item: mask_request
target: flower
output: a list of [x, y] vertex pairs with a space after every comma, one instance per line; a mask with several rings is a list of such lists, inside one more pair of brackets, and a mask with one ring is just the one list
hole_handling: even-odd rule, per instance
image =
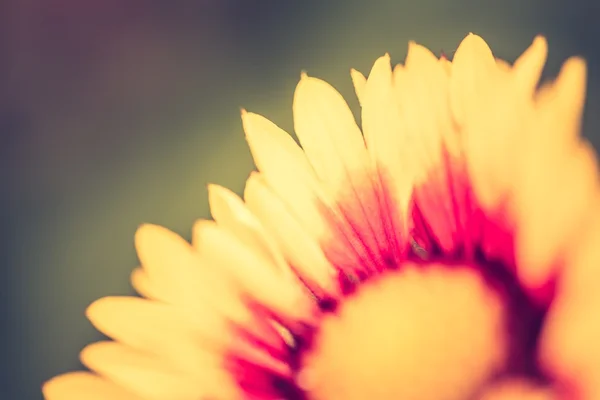
[[600, 226], [596, 161], [590, 146], [579, 137], [585, 87], [585, 63], [576, 57], [566, 61], [556, 81], [537, 88], [547, 51], [546, 41], [539, 36], [513, 65], [494, 58], [485, 41], [472, 33], [463, 40], [452, 61], [439, 59], [423, 47], [411, 42], [405, 64], [391, 68], [389, 54], [377, 59], [368, 77], [352, 70], [352, 77], [362, 110], [362, 133], [342, 96], [326, 83], [303, 73], [294, 96], [294, 122], [301, 149], [290, 136], [264, 117], [242, 111], [243, 127], [258, 170], [249, 176], [243, 200], [224, 187], [209, 185], [209, 200], [214, 221], [201, 220], [194, 225], [192, 244], [160, 226], [143, 225], [134, 238], [142, 267], [132, 273], [132, 284], [143, 297], [107, 297], [94, 302], [86, 313], [95, 326], [115, 341], [95, 343], [82, 350], [81, 359], [93, 372], [73, 372], [52, 379], [42, 388], [47, 399], [305, 399], [309, 400], [420, 399], [600, 399], [600, 326], [598, 278]]

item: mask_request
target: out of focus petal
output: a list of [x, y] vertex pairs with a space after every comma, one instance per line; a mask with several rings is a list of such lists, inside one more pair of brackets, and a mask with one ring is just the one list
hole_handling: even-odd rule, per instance
[[460, 44], [453, 58], [450, 83], [451, 97], [450, 95], [451, 108], [457, 122], [461, 127], [464, 122], [467, 113], [477, 107], [477, 102], [481, 91], [486, 89], [491, 81], [490, 76], [496, 69], [495, 60], [490, 49], [485, 41], [480, 37], [470, 33]]
[[84, 364], [132, 392], [143, 398], [151, 400], [166, 400], [170, 399], [193, 400], [201, 398], [229, 398], [233, 400], [242, 398], [234, 383], [222, 369], [205, 366], [202, 376], [195, 376], [187, 375], [184, 371], [171, 368], [159, 359], [115, 342], [100, 342], [89, 346], [82, 351], [81, 357]]
[[362, 106], [364, 91], [364, 90], [367, 80], [365, 76], [360, 72], [354, 69], [351, 69], [351, 77], [354, 87], [356, 95], [358, 99]]
[[585, 66], [581, 60], [571, 59], [565, 63], [556, 82], [541, 92], [535, 105], [535, 110], [521, 142], [523, 156], [516, 159], [519, 172], [514, 183], [514, 206], [519, 228], [517, 235], [517, 258], [521, 267], [521, 277], [526, 285], [533, 287], [540, 286], [548, 279], [556, 265], [557, 257], [570, 245], [569, 241], [578, 237], [577, 232], [585, 218], [595, 207], [595, 198], [598, 191], [597, 163], [592, 147], [578, 138], [585, 91]]
[[[584, 399], [594, 399], [600, 397], [600, 347], [597, 342], [600, 335], [600, 276], [600, 214], [597, 209], [588, 216], [588, 223], [579, 230], [579, 239], [571, 244], [569, 251], [570, 256], [565, 260], [565, 267], [561, 274], [561, 278], [556, 299], [549, 312], [541, 340], [540, 357], [554, 377], [567, 384]], [[596, 205], [600, 201], [597, 196]]]
[[105, 400], [109, 399], [114, 400], [142, 400], [142, 398], [109, 380], [92, 373], [86, 372], [74, 372], [58, 376], [45, 383], [43, 387], [43, 392], [45, 400]]

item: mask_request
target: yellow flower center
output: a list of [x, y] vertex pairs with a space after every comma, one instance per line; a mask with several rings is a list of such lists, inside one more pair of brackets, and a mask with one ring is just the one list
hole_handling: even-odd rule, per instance
[[431, 264], [426, 266], [409, 265], [366, 283], [340, 305], [338, 310], [325, 316], [311, 349], [302, 357], [298, 383], [312, 400], [416, 399], [421, 400], [464, 400], [474, 395], [505, 366], [508, 360], [510, 344], [507, 330], [508, 308], [503, 296], [489, 285], [477, 268]]

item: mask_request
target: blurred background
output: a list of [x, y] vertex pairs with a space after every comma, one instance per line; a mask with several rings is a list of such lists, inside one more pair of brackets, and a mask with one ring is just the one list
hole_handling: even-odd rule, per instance
[[79, 368], [78, 351], [99, 336], [83, 316], [86, 306], [99, 296], [131, 293], [128, 274], [136, 265], [132, 234], [143, 221], [161, 224], [189, 238], [193, 220], [208, 216], [206, 182], [216, 182], [240, 192], [253, 165], [243, 137], [239, 115], [240, 106], [261, 113], [291, 132], [292, 93], [302, 69], [335, 85], [357, 108], [349, 76], [350, 66], [367, 73], [376, 57], [391, 51], [394, 63], [404, 60], [408, 40], [415, 40], [438, 52], [452, 53], [470, 30], [485, 37], [497, 56], [513, 61], [539, 32], [548, 36], [550, 51], [546, 77], [554, 76], [567, 56], [581, 54], [589, 61], [589, 94], [584, 132], [598, 149], [600, 121], [600, 3], [595, 0], [510, 0], [490, 2], [468, 0], [374, 1], [284, 1], [200, 0], [196, 1], [112, 0], [4, 0], [0, 4], [0, 227], [2, 234], [0, 304], [0, 399], [41, 399], [40, 383], [56, 374]]

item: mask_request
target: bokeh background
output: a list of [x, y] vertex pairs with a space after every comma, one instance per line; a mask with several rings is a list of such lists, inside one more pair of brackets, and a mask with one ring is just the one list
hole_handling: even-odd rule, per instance
[[469, 31], [483, 35], [498, 56], [513, 61], [539, 32], [549, 37], [550, 51], [546, 77], [554, 76], [567, 55], [584, 55], [589, 61], [589, 95], [584, 129], [598, 149], [600, 121], [600, 3], [596, 0], [509, 0], [488, 2], [469, 0], [371, 1], [276, 1], [224, 0], [171, 1], [155, 0], [1, 0], [0, 7], [0, 217], [1, 240], [0, 321], [0, 400], [41, 399], [40, 384], [50, 376], [80, 367], [77, 354], [83, 346], [99, 337], [83, 316], [85, 306], [100, 296], [132, 293], [127, 279], [136, 262], [132, 234], [141, 222], [161, 223], [188, 238], [193, 220], [208, 216], [206, 182], [216, 182], [240, 192], [253, 163], [244, 143], [238, 108], [260, 112], [291, 132], [291, 99], [301, 69], [331, 82], [356, 105], [348, 72], [351, 66], [367, 73], [375, 58], [389, 51], [396, 63], [404, 59], [408, 40], [413, 40], [450, 55]]

